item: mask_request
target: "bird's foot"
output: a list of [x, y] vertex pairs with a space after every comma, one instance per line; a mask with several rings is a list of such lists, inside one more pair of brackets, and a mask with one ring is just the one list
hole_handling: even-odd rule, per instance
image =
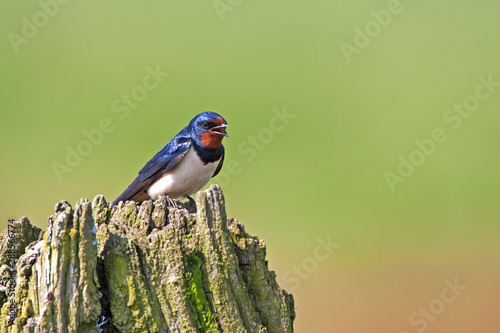
[[180, 202], [176, 199], [174, 199], [167, 195], [166, 198], [168, 206], [172, 206], [174, 208], [178, 208], [178, 202]]

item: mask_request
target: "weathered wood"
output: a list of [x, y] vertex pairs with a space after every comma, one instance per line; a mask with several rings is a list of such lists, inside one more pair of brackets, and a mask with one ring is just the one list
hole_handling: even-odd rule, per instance
[[[19, 221], [19, 242], [15, 252], [16, 287], [14, 295], [6, 297], [13, 283], [11, 261], [6, 256], [7, 239], [5, 230], [0, 237], [0, 284], [0, 321], [3, 332], [256, 332], [293, 332], [294, 308], [293, 297], [277, 285], [274, 272], [267, 269], [265, 242], [246, 233], [242, 224], [231, 218], [226, 218], [224, 197], [219, 187], [213, 184], [208, 190], [197, 193], [197, 211], [187, 204], [180, 204], [178, 208], [168, 207], [164, 196], [154, 202], [146, 201], [140, 205], [130, 202], [116, 206], [106, 202], [103, 196], [97, 196], [91, 204], [87, 199], [80, 200], [73, 209], [66, 201], [57, 203], [54, 214], [49, 218], [47, 231], [42, 233], [25, 218]], [[13, 322], [9, 322], [9, 307], [12, 299], [17, 308], [17, 316]]]

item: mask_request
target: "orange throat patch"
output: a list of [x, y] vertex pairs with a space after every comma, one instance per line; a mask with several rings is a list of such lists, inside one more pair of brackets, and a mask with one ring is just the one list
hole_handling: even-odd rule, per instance
[[215, 149], [219, 148], [222, 142], [223, 136], [223, 135], [212, 132], [206, 132], [202, 133], [201, 138], [202, 146], [205, 148]]

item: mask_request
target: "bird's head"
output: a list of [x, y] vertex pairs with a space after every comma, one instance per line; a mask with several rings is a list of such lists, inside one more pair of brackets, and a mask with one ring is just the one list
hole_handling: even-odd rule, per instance
[[228, 135], [226, 132], [227, 123], [223, 117], [214, 112], [204, 112], [199, 114], [191, 120], [190, 124], [192, 136], [201, 147], [212, 149], [216, 149], [220, 147], [223, 137]]

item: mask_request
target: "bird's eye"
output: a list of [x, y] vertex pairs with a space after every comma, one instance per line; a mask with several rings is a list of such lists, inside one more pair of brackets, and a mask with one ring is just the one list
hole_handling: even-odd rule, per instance
[[210, 127], [209, 122], [207, 121], [203, 121], [201, 124], [201, 126], [205, 129], [209, 129]]

